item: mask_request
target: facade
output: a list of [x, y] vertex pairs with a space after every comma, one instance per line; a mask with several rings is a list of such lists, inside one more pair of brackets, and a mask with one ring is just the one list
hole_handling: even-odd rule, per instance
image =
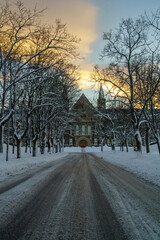
[[[65, 136], [65, 146], [78, 146], [82, 147], [91, 146], [97, 146], [98, 144], [98, 137], [96, 134], [95, 128], [96, 120], [96, 116], [97, 112], [96, 109], [90, 102], [84, 94], [81, 95], [81, 96], [71, 109], [71, 114], [73, 117], [73, 119], [70, 126], [70, 130]], [[101, 84], [99, 93], [99, 97], [97, 101], [97, 107], [99, 111], [102, 107], [105, 107], [105, 101], [103, 89]]]

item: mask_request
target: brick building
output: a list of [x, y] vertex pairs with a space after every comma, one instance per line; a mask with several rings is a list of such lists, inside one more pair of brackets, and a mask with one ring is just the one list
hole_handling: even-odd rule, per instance
[[82, 147], [91, 146], [97, 146], [98, 144], [98, 137], [96, 134], [95, 128], [95, 124], [97, 119], [96, 114], [97, 116], [97, 109], [100, 110], [105, 108], [105, 100], [102, 85], [100, 87], [98, 100], [97, 101], [97, 108], [94, 107], [83, 93], [81, 96], [74, 105], [71, 110], [71, 114], [73, 115], [73, 119], [71, 123], [71, 128], [69, 132], [65, 136], [65, 146], [78, 146]]

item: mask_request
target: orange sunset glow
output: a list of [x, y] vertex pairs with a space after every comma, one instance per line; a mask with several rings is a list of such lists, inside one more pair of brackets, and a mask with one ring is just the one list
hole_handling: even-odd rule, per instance
[[[105, 44], [102, 38], [103, 32], [108, 31], [113, 28], [117, 27], [121, 19], [129, 16], [135, 18], [139, 13], [139, 15], [144, 13], [144, 6], [140, 2], [136, 3], [131, 3], [130, 9], [125, 11], [127, 5], [127, 1], [125, 0], [122, 1], [121, 5], [118, 5], [116, 0], [102, 0], [100, 1], [92, 0], [39, 0], [22, 0], [25, 6], [32, 9], [36, 6], [37, 10], [44, 10], [41, 15], [42, 15], [41, 22], [44, 26], [49, 25], [54, 25], [56, 19], [60, 19], [62, 23], [66, 24], [68, 33], [72, 34], [81, 40], [77, 46], [77, 50], [80, 55], [81, 60], [74, 60], [74, 63], [78, 65], [80, 70], [80, 75], [79, 86], [82, 90], [90, 88], [93, 84], [90, 83], [90, 74], [92, 73], [94, 65], [99, 64], [99, 65], [103, 64], [104, 65], [109, 63], [99, 61], [99, 56]], [[157, 8], [157, 5], [153, 6], [155, 4], [148, 3], [147, 9], [151, 11], [151, 6]], [[16, 0], [9, 0], [9, 3], [13, 6]], [[2, 5], [6, 0], [1, 0]]]

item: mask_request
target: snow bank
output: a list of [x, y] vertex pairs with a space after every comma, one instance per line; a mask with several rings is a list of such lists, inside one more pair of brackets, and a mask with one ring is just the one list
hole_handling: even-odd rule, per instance
[[[2, 181], [9, 176], [10, 176], [22, 173], [30, 170], [31, 169], [41, 166], [47, 163], [58, 159], [67, 155], [67, 153], [62, 153], [50, 154], [46, 152], [47, 153], [43, 154], [37, 153], [37, 155], [36, 157], [32, 157], [30, 153], [26, 153], [24, 152], [24, 148], [22, 148], [22, 158], [18, 159], [16, 158], [16, 154], [9, 154], [9, 160], [10, 161], [6, 162], [5, 157], [5, 151], [4, 151], [3, 155], [1, 152], [0, 155], [0, 181]], [[5, 146], [4, 149], [5, 150]]]
[[[100, 152], [101, 151], [101, 147], [88, 147], [84, 148], [78, 147], [65, 147], [64, 151], [67, 152]], [[109, 147], [105, 146], [104, 149], [104, 151], [108, 151], [111, 149]]]
[[[107, 151], [96, 153], [96, 156], [102, 157], [105, 160], [113, 164], [123, 168], [134, 173], [143, 178], [159, 186], [160, 186], [160, 157], [157, 150], [156, 146], [151, 147], [151, 153], [147, 154], [148, 153], [145, 153], [138, 155], [132, 148], [128, 153], [124, 152], [119, 151], [121, 150], [116, 149], [116, 151], [112, 151], [108, 149], [107, 150]], [[146, 150], [142, 151], [145, 152], [145, 151]]]

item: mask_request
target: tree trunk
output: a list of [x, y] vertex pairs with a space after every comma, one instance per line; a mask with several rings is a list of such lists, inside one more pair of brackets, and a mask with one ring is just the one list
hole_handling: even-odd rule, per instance
[[3, 153], [3, 131], [4, 127], [2, 126], [0, 126], [0, 153]]
[[45, 136], [45, 132], [42, 132], [41, 135], [41, 139], [40, 152], [42, 154], [44, 154], [45, 150], [45, 143], [46, 145]]
[[126, 152], [128, 152], [128, 140], [127, 139], [125, 140]]
[[44, 146], [42, 144], [40, 147], [40, 153], [43, 154], [44, 154]]
[[149, 153], [150, 152], [149, 139], [149, 127], [147, 127], [146, 130], [145, 142], [146, 144], [146, 153]]
[[124, 150], [124, 144], [122, 142], [121, 149], [122, 153]]
[[101, 152], [103, 152], [103, 139], [101, 142]]
[[55, 153], [59, 152], [58, 151], [58, 145], [59, 144], [55, 143]]
[[111, 145], [113, 152], [115, 149], [115, 135], [113, 131], [111, 141]]
[[115, 149], [115, 145], [113, 143], [112, 146], [111, 145], [113, 152]]
[[139, 130], [140, 129], [136, 129], [135, 133], [136, 147], [137, 152], [141, 152], [142, 154], [142, 141], [141, 136]]
[[57, 146], [57, 153], [59, 153], [60, 149], [60, 143], [58, 141]]
[[36, 157], [36, 149], [37, 147], [36, 146], [37, 140], [33, 140], [32, 145], [33, 145], [32, 148], [32, 156], [35, 157]]
[[59, 146], [59, 151], [60, 153], [62, 149], [62, 145], [60, 139], [58, 144]]
[[20, 139], [16, 139], [17, 147], [17, 158], [18, 160], [21, 156], [21, 140]]
[[50, 139], [48, 139], [47, 143], [48, 149], [49, 154], [51, 150], [51, 148]]
[[13, 138], [12, 153], [13, 155], [15, 152], [15, 139]]
[[54, 136], [51, 140], [52, 146], [52, 152], [54, 155], [55, 151], [55, 141]]
[[62, 139], [62, 152], [64, 152], [64, 136]]
[[29, 141], [29, 153], [32, 153], [32, 146], [30, 138]]
[[7, 137], [6, 151], [6, 161], [10, 160], [9, 159], [9, 137]]
[[158, 149], [160, 155], [160, 137], [156, 135], [157, 136], [155, 136]]
[[27, 153], [28, 147], [28, 140], [26, 140], [25, 143], [25, 153]]
[[47, 139], [46, 143], [48, 147], [48, 151], [50, 154], [51, 150], [51, 138], [50, 129], [50, 125], [49, 123], [47, 130], [47, 135], [46, 139]]
[[114, 152], [115, 148], [115, 134], [113, 130], [112, 132], [112, 136], [111, 141], [112, 149]]
[[160, 155], [160, 139], [157, 143], [157, 145], [159, 153]]
[[61, 147], [61, 143], [59, 143], [59, 152], [61, 152], [62, 148]]

